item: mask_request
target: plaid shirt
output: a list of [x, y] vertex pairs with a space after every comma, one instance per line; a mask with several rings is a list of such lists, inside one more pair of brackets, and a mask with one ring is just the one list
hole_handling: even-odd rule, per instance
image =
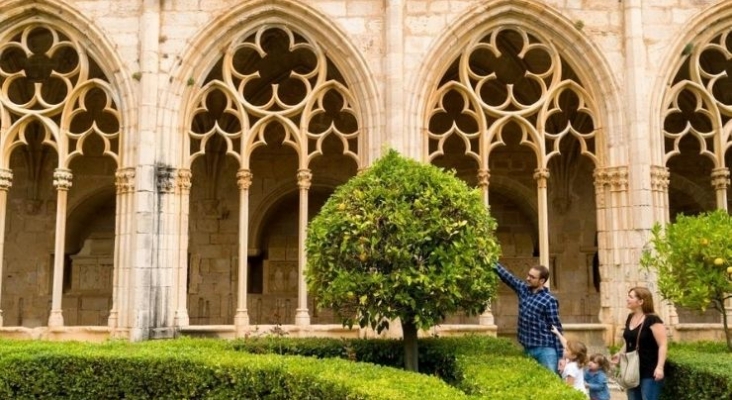
[[535, 293], [531, 291], [525, 281], [519, 279], [501, 265], [496, 263], [495, 270], [501, 280], [515, 291], [518, 297], [519, 303], [518, 328], [518, 341], [525, 347], [552, 347], [556, 349], [560, 358], [564, 352], [561, 342], [551, 331], [551, 325], [556, 326], [561, 333], [563, 329], [558, 314], [558, 301], [546, 287]]

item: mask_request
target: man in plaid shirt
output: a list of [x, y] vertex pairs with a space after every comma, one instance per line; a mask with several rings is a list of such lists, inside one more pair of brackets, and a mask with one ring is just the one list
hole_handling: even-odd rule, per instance
[[563, 346], [557, 337], [551, 331], [551, 326], [556, 326], [559, 331], [563, 330], [558, 314], [558, 301], [544, 285], [548, 281], [549, 271], [545, 266], [535, 266], [530, 269], [525, 281], [516, 277], [504, 267], [497, 263], [494, 268], [500, 279], [512, 289], [517, 294], [519, 303], [518, 324], [518, 340], [524, 348], [524, 352], [552, 371], [558, 372], [558, 365], [563, 353]]

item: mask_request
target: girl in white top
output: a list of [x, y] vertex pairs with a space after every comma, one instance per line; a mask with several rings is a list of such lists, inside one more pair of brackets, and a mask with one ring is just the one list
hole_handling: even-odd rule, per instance
[[587, 348], [583, 343], [575, 340], [568, 340], [560, 333], [556, 327], [552, 326], [552, 331], [560, 340], [564, 348], [564, 358], [567, 360], [561, 373], [563, 380], [569, 385], [588, 396], [588, 391], [585, 386], [584, 375], [584, 368], [588, 361]]

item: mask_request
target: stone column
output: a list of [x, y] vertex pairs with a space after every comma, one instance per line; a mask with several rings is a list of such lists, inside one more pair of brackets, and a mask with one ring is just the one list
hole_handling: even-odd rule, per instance
[[175, 281], [174, 279], [175, 301], [174, 327], [178, 328], [188, 326], [190, 322], [187, 307], [188, 256], [187, 251], [188, 251], [189, 207], [192, 172], [188, 169], [179, 169], [177, 182], [178, 186], [180, 203], [179, 216], [177, 223], [177, 233], [178, 239], [177, 250], [178, 254], [174, 271]]
[[178, 253], [174, 248], [177, 244], [176, 227], [178, 223], [175, 205], [176, 201], [175, 194], [178, 188], [178, 170], [171, 166], [157, 165], [156, 172], [158, 195], [159, 226], [157, 236], [159, 247], [157, 253], [157, 260], [143, 272], [143, 285], [148, 284], [148, 292], [140, 291], [150, 297], [146, 304], [140, 304], [139, 310], [143, 310], [149, 319], [150, 333], [159, 338], [173, 336], [173, 321], [176, 309], [173, 300], [177, 293], [174, 287], [174, 278], [178, 267], [175, 263]]
[[129, 266], [130, 262], [130, 249], [131, 245], [130, 241], [131, 225], [130, 215], [132, 212], [131, 195], [134, 191], [134, 186], [135, 172], [134, 168], [117, 169], [115, 176], [116, 196], [115, 231], [115, 239], [114, 258], [112, 308], [108, 320], [108, 326], [113, 330], [119, 327], [119, 310], [120, 304], [126, 304], [125, 299], [127, 299]]
[[[651, 187], [653, 206], [653, 220], [661, 224], [670, 222], [670, 213], [668, 197], [668, 190], [670, 182], [670, 173], [668, 168], [664, 166], [652, 165], [650, 173]], [[669, 302], [659, 302], [657, 308], [661, 318], [668, 322], [668, 328], [676, 327], [679, 323], [679, 317], [675, 306]]]
[[613, 276], [610, 272], [612, 263], [612, 256], [609, 227], [613, 218], [607, 206], [606, 188], [609, 184], [608, 174], [604, 168], [596, 168], [593, 174], [594, 180], [596, 205], [597, 231], [597, 244], [600, 263], [600, 307], [598, 318], [601, 323], [612, 324], [614, 320], [614, 303], [613, 299], [614, 293], [610, 290], [614, 286]]
[[653, 210], [653, 220], [666, 222], [670, 220], [668, 201], [668, 189], [670, 181], [670, 173], [667, 167], [663, 166], [653, 165], [650, 172], [651, 176], [651, 186]]
[[53, 178], [53, 184], [57, 191], [57, 203], [54, 254], [53, 286], [52, 291], [52, 305], [48, 323], [48, 327], [62, 327], [64, 324], [62, 312], [62, 298], [65, 246], [66, 211], [68, 191], [72, 184], [72, 175], [71, 171], [67, 169], [58, 168], [54, 171]]
[[[548, 209], [547, 188], [547, 184], [550, 174], [548, 168], [537, 168], [533, 176], [537, 183], [538, 199], [538, 219], [539, 241], [540, 263], [550, 269], [548, 227]], [[548, 286], [551, 283], [547, 282]]]
[[248, 311], [248, 238], [249, 216], [249, 189], [252, 183], [252, 174], [249, 169], [240, 169], [237, 173], [237, 182], [239, 189], [240, 204], [239, 209], [239, 235], [238, 258], [238, 280], [237, 307], [234, 320], [237, 336], [243, 336], [246, 328], [250, 322]]
[[[717, 204], [717, 208], [727, 210], [727, 189], [730, 183], [730, 173], [728, 168], [723, 167], [713, 169], [711, 176], [712, 178], [712, 185], [715, 189]], [[727, 299], [724, 304], [725, 312], [727, 320], [732, 320], [732, 299]], [[732, 279], [732, 276], [728, 278]]]
[[[405, 95], [406, 89], [404, 79], [405, 68], [404, 63], [404, 52], [405, 34], [404, 30], [405, 0], [389, 0], [384, 3], [384, 44], [386, 53], [383, 59], [384, 67], [387, 72], [385, 78], [384, 100], [386, 109], [392, 111], [386, 114], [386, 132], [404, 132], [405, 120]], [[412, 144], [409, 135], [390, 135], [392, 136], [379, 138], [379, 141], [384, 140], [391, 142], [391, 146], [407, 156], [417, 158], [419, 155], [417, 151], [419, 147]]]
[[[489, 206], [489, 188], [490, 174], [488, 168], [480, 168], [477, 175], [478, 179], [478, 186], [481, 191], [485, 207], [488, 208]], [[494, 326], [495, 324], [494, 316], [493, 316], [490, 302], [489, 302], [485, 311], [480, 315], [479, 320], [479, 324], [486, 326]]]
[[[637, 252], [637, 248], [634, 249], [628, 244], [633, 242], [629, 235], [632, 228], [628, 216], [629, 205], [627, 200], [629, 179], [629, 170], [624, 166], [606, 168], [609, 188], [610, 212], [611, 223], [612, 246], [614, 253], [613, 259], [617, 265], [627, 265], [637, 266], [641, 255]], [[635, 257], [629, 257], [632, 253]], [[625, 304], [623, 300], [623, 311]]]
[[729, 168], [723, 167], [713, 169], [711, 176], [712, 180], [712, 185], [715, 189], [717, 205], [717, 208], [727, 210], [727, 189], [730, 183], [730, 173]]
[[305, 326], [310, 325], [310, 317], [307, 305], [307, 292], [304, 273], [305, 273], [306, 263], [305, 242], [308, 217], [308, 195], [312, 179], [312, 175], [309, 169], [300, 169], [297, 174], [298, 186], [300, 191], [299, 214], [298, 239], [298, 307], [296, 311], [295, 324], [301, 326]]
[[[7, 169], [0, 169], [0, 304], [2, 304], [1, 299], [3, 285], [2, 285], [4, 252], [5, 233], [5, 229], [7, 210], [7, 194], [9, 189], [12, 185], [12, 177], [13, 179], [12, 171]], [[1, 307], [0, 310], [0, 327], [3, 327], [3, 312]]]

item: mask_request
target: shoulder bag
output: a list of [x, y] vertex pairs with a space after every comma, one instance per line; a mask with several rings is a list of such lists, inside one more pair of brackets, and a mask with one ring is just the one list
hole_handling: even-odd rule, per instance
[[619, 353], [619, 363], [615, 378], [617, 383], [623, 388], [628, 389], [637, 387], [640, 383], [639, 358], [639, 342], [640, 334], [645, 320], [645, 316], [638, 329], [638, 334], [634, 351]]

